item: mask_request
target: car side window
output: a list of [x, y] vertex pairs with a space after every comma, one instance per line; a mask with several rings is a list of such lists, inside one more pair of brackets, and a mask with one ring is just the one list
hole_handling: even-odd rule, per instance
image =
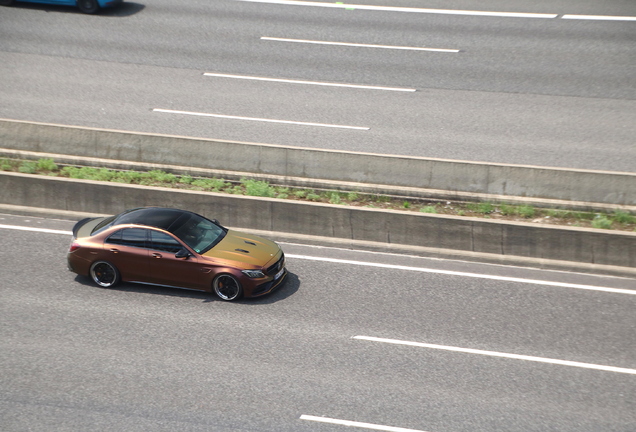
[[137, 247], [141, 248], [145, 248], [147, 243], [146, 240], [147, 234], [147, 230], [140, 228], [127, 228], [118, 231], [107, 238], [106, 242], [112, 244], [117, 244], [125, 246]]
[[150, 249], [155, 250], [173, 253], [179, 252], [184, 246], [171, 236], [167, 234], [160, 232], [150, 230]]

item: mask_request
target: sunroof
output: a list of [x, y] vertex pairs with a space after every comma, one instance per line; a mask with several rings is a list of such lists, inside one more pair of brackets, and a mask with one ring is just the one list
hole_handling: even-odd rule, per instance
[[136, 224], [152, 226], [166, 230], [181, 216], [186, 212], [177, 209], [157, 208], [141, 208], [121, 215], [115, 223], [116, 225], [125, 224]]

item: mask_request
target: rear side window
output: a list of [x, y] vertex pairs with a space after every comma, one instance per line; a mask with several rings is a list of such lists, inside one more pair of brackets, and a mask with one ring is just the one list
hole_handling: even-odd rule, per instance
[[171, 236], [167, 234], [160, 232], [150, 230], [150, 249], [155, 250], [176, 253], [184, 247], [178, 241]]
[[113, 234], [107, 238], [106, 242], [110, 244], [115, 244], [134, 247], [145, 248], [147, 244], [146, 237], [147, 239], [147, 232], [148, 230], [140, 228], [128, 228], [117, 231]]

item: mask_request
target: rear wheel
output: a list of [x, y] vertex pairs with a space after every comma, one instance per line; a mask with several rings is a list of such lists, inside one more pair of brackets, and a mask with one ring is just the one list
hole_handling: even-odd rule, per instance
[[90, 270], [90, 275], [93, 281], [98, 285], [105, 288], [109, 288], [112, 287], [118, 283], [120, 278], [119, 272], [116, 267], [109, 263], [105, 261], [97, 261], [91, 265]]
[[89, 14], [93, 14], [97, 12], [99, 9], [99, 5], [97, 1], [98, 0], [77, 0], [77, 5], [81, 12]]
[[234, 276], [227, 274], [223, 274], [216, 277], [213, 282], [213, 287], [216, 294], [218, 296], [223, 300], [227, 301], [231, 301], [236, 300], [242, 297], [243, 291], [240, 283]]

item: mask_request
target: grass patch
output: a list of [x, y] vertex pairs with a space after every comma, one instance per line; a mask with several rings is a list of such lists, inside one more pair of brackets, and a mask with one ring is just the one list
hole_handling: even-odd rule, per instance
[[0, 169], [6, 171], [59, 176], [71, 178], [153, 186], [187, 188], [206, 191], [281, 199], [294, 199], [313, 202], [327, 202], [340, 205], [360, 205], [369, 208], [377, 208], [416, 211], [433, 214], [440, 213], [450, 215], [516, 220], [539, 218], [537, 222], [604, 229], [617, 229], [636, 232], [636, 216], [625, 211], [620, 210], [604, 213], [583, 212], [560, 209], [543, 209], [525, 205], [517, 206], [504, 203], [495, 205], [488, 202], [446, 202], [446, 205], [433, 201], [400, 198], [377, 194], [366, 194], [355, 191], [334, 191], [318, 192], [314, 190], [272, 185], [265, 181], [242, 178], [239, 183], [227, 181], [223, 179], [195, 177], [187, 174], [177, 175], [159, 170], [141, 171], [114, 170], [94, 167], [66, 166], [60, 168], [53, 159], [25, 160], [6, 158], [0, 158]]
[[434, 206], [425, 206], [420, 209], [420, 212], [425, 213], [437, 214], [437, 208]]
[[600, 215], [596, 215], [598, 216], [593, 219], [591, 224], [593, 228], [602, 229], [611, 229], [612, 227], [612, 221], [605, 216]]

